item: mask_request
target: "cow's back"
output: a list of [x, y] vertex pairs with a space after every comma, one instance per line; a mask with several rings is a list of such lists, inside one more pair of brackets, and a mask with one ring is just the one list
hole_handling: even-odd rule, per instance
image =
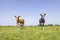
[[24, 24], [24, 19], [19, 20], [20, 23], [23, 24]]

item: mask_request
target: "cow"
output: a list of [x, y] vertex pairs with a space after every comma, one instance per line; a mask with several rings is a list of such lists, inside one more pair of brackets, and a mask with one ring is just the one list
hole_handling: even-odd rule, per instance
[[21, 16], [13, 16], [16, 18], [16, 22], [19, 27], [19, 24], [22, 28], [24, 25], [24, 19], [21, 18]]
[[[44, 18], [46, 14], [42, 13], [39, 15], [41, 16], [39, 20], [39, 22], [40, 26], [44, 27], [45, 19]], [[44, 28], [43, 29], [44, 31]]]

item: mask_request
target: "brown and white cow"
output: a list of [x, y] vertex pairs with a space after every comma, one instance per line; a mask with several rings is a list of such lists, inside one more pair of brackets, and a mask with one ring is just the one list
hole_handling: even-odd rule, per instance
[[16, 22], [19, 27], [19, 24], [22, 28], [24, 25], [24, 19], [21, 18], [21, 16], [13, 16], [16, 18]]

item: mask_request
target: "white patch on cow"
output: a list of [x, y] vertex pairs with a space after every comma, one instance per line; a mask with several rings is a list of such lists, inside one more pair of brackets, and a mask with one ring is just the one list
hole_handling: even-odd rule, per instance
[[22, 19], [23, 18], [19, 17], [19, 20], [22, 21]]

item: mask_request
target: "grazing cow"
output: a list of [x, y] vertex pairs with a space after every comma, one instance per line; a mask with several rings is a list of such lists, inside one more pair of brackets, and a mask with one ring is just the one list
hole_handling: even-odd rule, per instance
[[24, 19], [23, 19], [19, 16], [13, 16], [16, 18], [16, 22], [19, 27], [19, 24], [22, 28], [24, 25]]

